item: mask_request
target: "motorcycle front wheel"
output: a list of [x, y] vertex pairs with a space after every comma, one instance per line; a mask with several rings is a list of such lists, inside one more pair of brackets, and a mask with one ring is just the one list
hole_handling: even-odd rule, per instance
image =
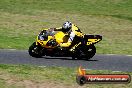
[[30, 56], [38, 58], [42, 57], [42, 53], [43, 53], [42, 49], [38, 44], [37, 46], [35, 41], [31, 46], [30, 46], [28, 51]]

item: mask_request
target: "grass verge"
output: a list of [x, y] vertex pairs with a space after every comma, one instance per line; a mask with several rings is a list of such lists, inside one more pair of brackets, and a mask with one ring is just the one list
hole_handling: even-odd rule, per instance
[[14, 14], [2, 12], [1, 15], [0, 19], [2, 20], [0, 23], [1, 24], [0, 29], [0, 48], [7, 48], [24, 49], [28, 49], [29, 46], [34, 42], [36, 37], [42, 28], [54, 27], [58, 27], [66, 20], [65, 16], [67, 16], [72, 22], [77, 24], [84, 33], [91, 34], [99, 34], [103, 36], [103, 40], [96, 45], [97, 49], [97, 53], [106, 54], [132, 54], [132, 49], [131, 51], [132, 44], [131, 46], [132, 40], [131, 41], [132, 33], [132, 29], [131, 31], [132, 26], [131, 21], [119, 19], [117, 18], [101, 16], [79, 15], [75, 15], [52, 12], [47, 13], [45, 10], [44, 12], [40, 12], [41, 15], [28, 15]]
[[[27, 87], [29, 88], [39, 86], [39, 88], [43, 88], [47, 87], [54, 88], [55, 86], [61, 88], [75, 88], [80, 86], [76, 83], [76, 82], [75, 78], [77, 73], [77, 68], [71, 68], [53, 67], [39, 67], [35, 66], [21, 65], [6, 65], [0, 64], [0, 83], [2, 88], [6, 87], [11, 88], [16, 88], [18, 87], [23, 88]], [[82, 87], [86, 88], [90, 87], [95, 88], [109, 88], [109, 85], [112, 88], [118, 87], [123, 88], [131, 88], [132, 84], [132, 83], [128, 83], [130, 84], [93, 84], [87, 85], [87, 84]], [[87, 73], [92, 74], [110, 74], [122, 74], [129, 73], [131, 76], [132, 74], [131, 72], [115, 72], [104, 70], [87, 70]]]

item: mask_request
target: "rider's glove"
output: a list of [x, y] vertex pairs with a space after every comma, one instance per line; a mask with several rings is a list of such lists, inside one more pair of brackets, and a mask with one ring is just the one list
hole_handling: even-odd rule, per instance
[[55, 28], [49, 28], [48, 32], [49, 31], [52, 32], [53, 30], [54, 32]]

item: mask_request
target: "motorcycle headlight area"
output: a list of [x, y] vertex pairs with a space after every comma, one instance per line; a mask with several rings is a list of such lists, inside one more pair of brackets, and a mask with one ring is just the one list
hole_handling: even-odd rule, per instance
[[38, 38], [40, 40], [44, 40], [45, 39], [43, 35], [39, 35]]

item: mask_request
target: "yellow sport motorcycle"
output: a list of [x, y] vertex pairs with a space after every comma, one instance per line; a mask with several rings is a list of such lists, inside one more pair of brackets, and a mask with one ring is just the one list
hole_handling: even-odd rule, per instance
[[[94, 56], [96, 52], [96, 49], [94, 45], [95, 44], [102, 40], [102, 36], [100, 35], [91, 35], [83, 34], [83, 36], [81, 35], [82, 33], [79, 34], [75, 36], [73, 41], [69, 47], [68, 48], [64, 47], [60, 47], [59, 44], [62, 43], [67, 42], [69, 37], [69, 35], [64, 33], [60, 31], [58, 32], [53, 31], [46, 29], [48, 30], [45, 30], [41, 31], [37, 37], [36, 42], [35, 42], [30, 46], [28, 51], [30, 56], [39, 58], [40, 57], [44, 56], [63, 57], [72, 57], [72, 59], [81, 59], [86, 58], [84, 59], [88, 60]], [[72, 51], [71, 49], [72, 47]]]

